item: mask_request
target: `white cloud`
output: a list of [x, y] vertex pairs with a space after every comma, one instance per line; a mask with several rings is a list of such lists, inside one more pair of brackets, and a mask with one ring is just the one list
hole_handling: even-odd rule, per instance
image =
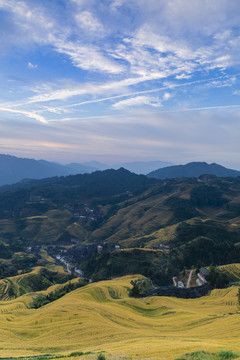
[[81, 12], [76, 14], [75, 17], [77, 24], [79, 27], [84, 29], [88, 31], [94, 32], [94, 33], [98, 32], [103, 32], [104, 28], [102, 24], [88, 11], [83, 11]]
[[34, 69], [38, 68], [38, 65], [37, 64], [33, 64], [30, 62], [28, 62], [28, 65], [27, 65], [29, 69]]
[[[189, 112], [189, 117], [196, 113], [221, 110], [230, 112], [233, 108], [225, 106], [221, 108], [208, 106], [208, 96], [212, 88], [227, 87], [237, 86], [238, 77], [220, 77], [215, 74], [224, 74], [240, 62], [239, 0], [221, 0], [217, 1], [201, 0], [115, 0], [111, 1], [77, 0], [59, 2], [53, 1], [49, 7], [47, 1], [0, 0], [0, 8], [8, 12], [13, 30], [10, 39], [12, 43], [16, 33], [15, 46], [24, 46], [24, 55], [29, 50], [34, 52], [34, 46], [38, 46], [39, 52], [44, 48], [44, 56], [55, 53], [50, 59], [64, 59], [66, 66], [73, 65], [75, 69], [66, 74], [60, 73], [58, 79], [54, 77], [58, 70], [53, 72], [52, 83], [37, 83], [39, 77], [29, 85], [18, 85], [18, 99], [0, 107], [1, 111], [10, 113], [18, 119], [25, 117], [33, 119], [45, 125], [47, 121], [58, 128], [58, 122], [69, 124], [69, 143], [74, 136], [77, 142], [84, 124], [90, 151], [93, 143], [89, 134], [102, 131], [99, 142], [107, 138], [116, 139], [122, 144], [121, 135], [125, 136], [126, 123], [132, 124], [132, 130], [129, 134], [140, 131], [129, 117], [125, 121], [125, 127], [121, 127], [121, 121], [117, 121], [115, 117], [102, 118], [101, 113], [91, 112], [90, 106], [82, 108], [88, 110], [87, 117], [82, 117], [80, 106], [106, 102], [104, 112], [113, 113], [113, 109], [130, 113], [139, 111], [135, 120], [143, 125], [141, 142], [148, 146], [152, 142], [152, 149], [158, 149], [157, 140], [148, 140], [155, 136], [155, 127], [161, 122], [159, 118], [166, 115], [166, 134], [161, 134], [163, 144], [175, 144], [178, 136], [184, 147], [195, 151], [194, 143], [201, 127], [200, 120], [192, 126], [190, 121], [184, 123], [184, 116]], [[171, 99], [173, 89], [176, 100], [174, 109], [180, 108], [180, 104], [185, 104], [186, 109], [170, 110], [159, 109], [162, 101]], [[189, 136], [188, 140], [180, 131], [186, 125]], [[185, 88], [186, 102], [178, 96]], [[116, 132], [112, 137], [106, 123]], [[37, 65], [28, 62], [29, 69], [34, 69]], [[40, 66], [38, 72], [31, 71], [32, 76], [37, 75], [42, 70]], [[182, 83], [184, 79], [194, 78], [194, 81]], [[172, 113], [176, 120], [168, 121], [172, 117], [167, 112]], [[216, 79], [210, 79], [213, 69]], [[152, 115], [154, 107], [159, 114]], [[204, 124], [206, 131], [208, 127], [207, 120]], [[28, 54], [28, 59], [37, 59]], [[234, 94], [239, 95], [239, 90], [235, 90]], [[149, 131], [145, 133], [146, 126], [149, 126]], [[62, 115], [68, 111], [71, 115]], [[93, 119], [97, 119], [92, 127]], [[63, 130], [62, 143], [65, 135]], [[127, 146], [131, 146], [130, 139]], [[103, 129], [99, 127], [104, 124]]]
[[47, 124], [48, 122], [44, 117], [40, 115], [36, 112], [32, 111], [18, 110], [11, 109], [4, 107], [0, 107], [0, 111], [13, 113], [22, 115], [32, 119], [34, 119], [44, 124]]
[[113, 0], [110, 6], [111, 6], [111, 8], [115, 10], [120, 7], [124, 5], [127, 1], [128, 0]]
[[174, 77], [178, 80], [187, 79], [191, 78], [192, 75], [187, 75], [184, 73], [177, 75]]
[[168, 100], [173, 96], [169, 93], [167, 91], [165, 94], [164, 92], [163, 99], [163, 100], [167, 101]]
[[[73, 65], [89, 71], [95, 71], [104, 72], [112, 74], [117, 74], [123, 72], [123, 66], [115, 62], [105, 54], [102, 48], [93, 44], [84, 42], [84, 37], [79, 36], [79, 33], [76, 39], [75, 30], [70, 22], [67, 26], [62, 26], [62, 24], [52, 17], [52, 14], [48, 14], [46, 8], [39, 6], [31, 6], [22, 1], [9, 0], [7, 4], [2, 0], [0, 3], [0, 8], [2, 7], [11, 12], [15, 19], [15, 25], [25, 34], [19, 37], [19, 43], [23, 42], [24, 46], [28, 42], [44, 45], [51, 45], [56, 52], [67, 55], [72, 61]], [[102, 32], [104, 27], [93, 16], [90, 12], [85, 11], [77, 15], [78, 19], [83, 27], [88, 28], [88, 30]], [[68, 39], [75, 35], [76, 40], [72, 41]], [[72, 17], [76, 15], [73, 13]]]
[[[109, 93], [112, 94], [118, 93], [117, 97], [121, 97], [131, 95], [132, 93], [126, 92], [126, 89], [131, 86], [137, 85], [151, 80], [162, 78], [164, 76], [161, 73], [157, 74], [153, 74], [147, 77], [143, 76], [128, 78], [118, 81], [109, 82], [94, 84], [96, 83], [89, 83], [85, 85], [80, 84], [71, 82], [70, 84], [65, 84], [64, 88], [62, 88], [61, 84], [57, 84], [57, 90], [51, 90], [51, 84], [43, 84], [42, 88], [40, 87], [36, 88], [31, 90], [38, 93], [30, 98], [24, 103], [27, 104], [41, 102], [46, 102], [56, 100], [65, 100], [72, 97], [76, 96], [85, 95], [100, 95]], [[132, 92], [135, 94], [151, 92], [155, 92], [161, 90], [162, 88], [156, 88], [151, 90]], [[116, 97], [113, 95], [107, 98], [108, 99]], [[84, 101], [79, 104], [85, 103]]]
[[[94, 12], [99, 4], [95, 1], [72, 0], [72, 4], [78, 5], [76, 14], [70, 6], [65, 17], [61, 17], [53, 11], [49, 13], [44, 4], [39, 3], [11, 0], [7, 1], [1, 0], [0, 7], [11, 12], [15, 23], [22, 32], [17, 39], [25, 43], [32, 41], [37, 44], [50, 45], [56, 52], [67, 55], [75, 66], [85, 70], [113, 74], [135, 74], [148, 76], [154, 73], [161, 73], [166, 77], [173, 75], [178, 79], [190, 77], [194, 72], [204, 69], [225, 68], [240, 62], [240, 38], [236, 32], [230, 30], [229, 28], [239, 24], [239, 4], [237, 0], [232, 0], [230, 4], [228, 0], [219, 0], [218, 5], [208, 0], [165, 0], [161, 1], [149, 0], [130, 1], [116, 0], [111, 2], [111, 9], [123, 8], [126, 14], [131, 10], [135, 9], [136, 17], [133, 27], [129, 22], [120, 29], [119, 13], [111, 14], [105, 4], [100, 5], [102, 9], [95, 17]], [[78, 26], [89, 34], [94, 33], [96, 38], [103, 36], [102, 42], [98, 43], [92, 39], [89, 43], [89, 36], [84, 37], [76, 28], [74, 18], [77, 22]], [[111, 34], [112, 39], [108, 44], [109, 34], [105, 27], [113, 15], [112, 21], [115, 25]], [[125, 37], [125, 41], [121, 40]]]
[[79, 43], [73, 42], [60, 41], [55, 39], [53, 43], [57, 51], [64, 54], [68, 55], [71, 59], [74, 65], [85, 70], [94, 71], [101, 71], [110, 73], [115, 74], [121, 73], [123, 70], [123, 66], [113, 62], [103, 55], [101, 53], [98, 49], [92, 46], [84, 46]]
[[131, 98], [124, 100], [118, 102], [112, 105], [112, 107], [118, 110], [121, 110], [127, 107], [134, 107], [138, 106], [147, 105], [154, 107], [161, 107], [162, 105], [159, 99], [158, 98], [143, 96], [136, 96], [138, 97]]
[[[85, 97], [90, 95], [92, 98], [73, 103], [56, 106], [51, 105], [45, 108], [53, 108], [55, 113], [59, 112], [60, 113], [66, 111], [70, 108], [88, 104], [109, 101], [121, 98], [160, 92], [168, 90], [179, 89], [193, 86], [212, 87], [219, 87], [228, 86], [228, 83], [234, 80], [226, 76], [221, 75], [220, 77], [211, 78], [182, 83], [178, 84], [173, 82], [165, 81], [161, 87], [151, 88], [149, 90], [127, 91], [129, 87], [141, 84], [155, 78], [153, 76], [145, 77], [128, 78], [118, 82], [110, 82], [95, 84], [96, 83], [91, 83], [84, 85], [77, 83], [71, 82], [51, 84], [52, 83], [46, 83], [30, 89], [37, 94], [31, 97], [30, 97], [24, 101], [20, 102], [15, 101], [6, 103], [3, 106], [14, 108], [43, 102], [46, 103], [54, 101], [65, 101], [73, 97]], [[169, 92], [165, 92], [167, 93], [162, 95], [164, 101], [168, 97], [169, 99]], [[106, 95], [110, 93], [110, 96], [100, 97], [95, 98], [98, 96]], [[43, 109], [41, 105], [40, 110]]]

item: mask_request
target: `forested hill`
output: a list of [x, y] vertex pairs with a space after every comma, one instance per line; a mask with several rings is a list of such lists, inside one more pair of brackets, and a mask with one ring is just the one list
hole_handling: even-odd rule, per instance
[[[0, 194], [0, 247], [1, 257], [8, 260], [9, 270], [13, 265], [17, 270], [25, 260], [30, 264], [34, 262], [31, 257], [23, 257], [28, 247], [44, 246], [52, 248], [65, 245], [68, 250], [76, 244], [75, 248], [68, 255], [75, 266], [81, 266], [89, 277], [95, 274], [99, 278], [103, 278], [131, 273], [143, 273], [152, 276], [157, 283], [168, 283], [176, 271], [192, 266], [240, 262], [240, 178], [220, 178], [210, 175], [199, 178], [158, 180], [134, 174], [124, 169], [120, 169], [73, 176], [47, 179], [30, 182], [25, 189], [15, 189]], [[100, 255], [91, 250], [98, 245], [106, 246], [107, 250]], [[120, 246], [117, 251], [111, 252], [116, 245]], [[6, 260], [2, 264], [2, 270], [6, 269]], [[161, 244], [164, 244], [170, 248], [163, 248]]]
[[46, 178], [38, 180], [30, 180], [30, 179], [11, 185], [7, 185], [0, 187], [0, 193], [9, 192], [21, 189], [29, 190], [30, 189], [36, 189], [49, 186], [51, 187], [58, 186], [59, 190], [61, 185], [63, 187], [77, 188], [79, 192], [87, 196], [107, 196], [127, 191], [137, 191], [142, 190], [151, 185], [157, 182], [157, 180], [148, 178], [143, 175], [137, 175], [123, 168], [116, 170], [110, 169], [102, 171], [97, 171], [90, 174], [83, 174], [55, 177]]
[[179, 165], [171, 166], [163, 168], [150, 172], [147, 176], [158, 179], [176, 178], [191, 177], [198, 177], [205, 174], [209, 174], [214, 175], [220, 177], [235, 177], [240, 176], [240, 171], [229, 169], [215, 163], [209, 164], [205, 162], [191, 162], [185, 165]]
[[[97, 171], [91, 174], [76, 175], [72, 175], [65, 177], [60, 177], [48, 178], [40, 180], [31, 180], [13, 185], [0, 188], [0, 217], [12, 217], [13, 215], [17, 218], [25, 216], [37, 215], [41, 214], [45, 211], [52, 209], [58, 209], [63, 205], [75, 203], [97, 202], [103, 204], [113, 204], [125, 200], [142, 192], [160, 180], [150, 179], [143, 175], [137, 175], [122, 168], [118, 170], [113, 170]], [[34, 202], [34, 198], [39, 200]]]

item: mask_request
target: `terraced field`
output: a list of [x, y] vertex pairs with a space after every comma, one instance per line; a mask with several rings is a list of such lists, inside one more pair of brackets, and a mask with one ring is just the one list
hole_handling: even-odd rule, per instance
[[[5, 301], [15, 299], [15, 298], [27, 293], [47, 289], [51, 289], [53, 284], [60, 283], [64, 283], [68, 281], [71, 277], [65, 273], [62, 267], [50, 264], [49, 271], [43, 267], [38, 267], [34, 268], [31, 272], [23, 274], [0, 280], [0, 301]], [[51, 282], [49, 278], [52, 280]]]
[[230, 264], [222, 266], [219, 267], [220, 271], [226, 275], [230, 279], [234, 282], [235, 281], [240, 281], [240, 264], [238, 263], [236, 264]]
[[202, 350], [209, 351], [217, 351], [226, 350], [240, 351], [240, 314], [238, 310], [237, 295], [238, 287], [233, 287], [222, 290], [215, 290], [208, 296], [198, 299], [181, 299], [162, 297], [152, 297], [139, 299], [129, 298], [130, 281], [143, 276], [127, 276], [122, 278], [90, 284], [74, 291], [57, 300], [39, 309], [29, 309], [33, 294], [25, 295], [11, 301], [0, 301], [0, 357], [19, 356], [27, 356], [41, 354], [67, 354], [78, 351], [97, 353], [104, 351], [107, 359], [113, 356], [147, 359], [173, 359], [189, 352]]
[[4, 279], [5, 280], [0, 280], [0, 300], [9, 300], [8, 291], [9, 287], [9, 283], [8, 281]]

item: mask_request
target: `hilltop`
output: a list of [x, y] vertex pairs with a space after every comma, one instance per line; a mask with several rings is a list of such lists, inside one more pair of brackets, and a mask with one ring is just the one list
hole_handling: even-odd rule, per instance
[[214, 163], [208, 164], [205, 162], [191, 162], [185, 165], [177, 165], [165, 167], [151, 172], [147, 176], [152, 177], [158, 179], [176, 178], [193, 177], [198, 177], [202, 175], [207, 174], [214, 175], [220, 177], [235, 177], [240, 176], [240, 171], [232, 170], [233, 169], [228, 169], [220, 165]]

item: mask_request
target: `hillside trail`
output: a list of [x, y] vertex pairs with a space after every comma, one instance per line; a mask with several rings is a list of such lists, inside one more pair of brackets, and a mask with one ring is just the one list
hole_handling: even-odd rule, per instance
[[191, 281], [192, 277], [193, 270], [191, 270], [189, 274], [189, 276], [187, 282], [186, 288], [189, 288], [190, 286]]

